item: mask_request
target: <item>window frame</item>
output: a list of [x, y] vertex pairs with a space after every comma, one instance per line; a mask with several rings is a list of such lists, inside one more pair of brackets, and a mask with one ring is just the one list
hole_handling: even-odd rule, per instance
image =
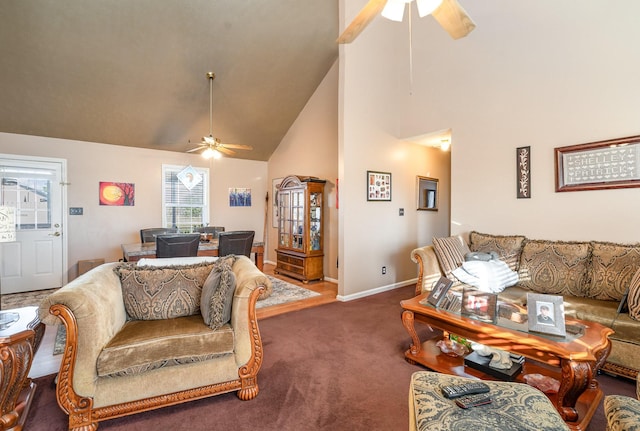
[[195, 227], [200, 225], [204, 226], [208, 223], [210, 206], [209, 203], [209, 168], [195, 167], [191, 167], [202, 176], [202, 206], [195, 205], [187, 206], [181, 205], [168, 201], [165, 191], [168, 185], [165, 181], [168, 172], [173, 172], [172, 178], [175, 178], [175, 182], [186, 188], [179, 180], [176, 175], [187, 167], [178, 165], [166, 164], [162, 164], [161, 182], [162, 208], [162, 227], [169, 228], [175, 227], [172, 220], [168, 220], [167, 213], [168, 207], [197, 208], [202, 208], [202, 215], [199, 224], [192, 224], [190, 231], [179, 229], [183, 233], [189, 233], [193, 232]]

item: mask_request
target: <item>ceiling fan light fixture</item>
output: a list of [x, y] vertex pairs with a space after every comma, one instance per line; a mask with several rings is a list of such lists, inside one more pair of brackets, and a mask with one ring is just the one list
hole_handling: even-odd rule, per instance
[[416, 0], [417, 5], [418, 13], [421, 18], [426, 16], [430, 14], [442, 4], [442, 0]]
[[205, 159], [209, 159], [216, 156], [215, 155], [216, 151], [210, 147], [207, 147], [201, 154], [201, 156]]
[[390, 20], [398, 22], [402, 22], [406, 3], [409, 3], [413, 0], [388, 0], [381, 13], [382, 16]]

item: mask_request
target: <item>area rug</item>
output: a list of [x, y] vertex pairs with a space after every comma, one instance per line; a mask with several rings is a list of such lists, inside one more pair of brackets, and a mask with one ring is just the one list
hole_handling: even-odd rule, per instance
[[49, 295], [57, 290], [57, 288], [50, 289], [19, 293], [7, 294], [2, 295], [1, 302], [2, 310], [4, 310], [29, 306], [39, 306], [42, 301]]
[[[258, 301], [256, 307], [258, 309], [314, 297], [321, 294], [310, 290], [284, 281], [271, 276], [268, 276], [272, 283], [273, 291], [269, 297], [263, 300]], [[63, 353], [65, 344], [66, 332], [64, 326], [60, 325], [57, 331], [54, 346], [53, 355], [57, 355]]]

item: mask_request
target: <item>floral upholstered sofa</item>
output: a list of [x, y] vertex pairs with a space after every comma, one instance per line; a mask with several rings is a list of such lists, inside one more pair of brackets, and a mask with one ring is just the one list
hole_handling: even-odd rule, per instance
[[[416, 288], [416, 295], [430, 290], [435, 281], [444, 276], [456, 281], [453, 272], [462, 265], [467, 252], [493, 252], [514, 271], [518, 274], [517, 285], [505, 288], [499, 295], [499, 299], [526, 304], [526, 292], [532, 292], [563, 296], [566, 315], [582, 320], [593, 321], [612, 328], [616, 332], [610, 336], [612, 348], [606, 364], [602, 367], [604, 371], [634, 379], [640, 369], [640, 244], [631, 245], [592, 241], [574, 242], [535, 240], [517, 235], [507, 236], [487, 234], [472, 231], [467, 238], [460, 236], [445, 238], [434, 238], [433, 244], [414, 249], [410, 258], [419, 265], [419, 276]], [[618, 312], [621, 300], [628, 291], [628, 311]]]
[[57, 382], [57, 398], [59, 406], [69, 415], [69, 430], [96, 430], [100, 421], [233, 391], [243, 400], [253, 399], [258, 393], [257, 375], [262, 363], [262, 344], [254, 307], [259, 296], [271, 290], [271, 281], [246, 256], [229, 256], [215, 261], [173, 266], [173, 259], [156, 259], [164, 262], [159, 266], [140, 266], [129, 263], [110, 263], [104, 264], [77, 278], [45, 299], [39, 309], [40, 319], [48, 325], [63, 323], [66, 329], [66, 343]]

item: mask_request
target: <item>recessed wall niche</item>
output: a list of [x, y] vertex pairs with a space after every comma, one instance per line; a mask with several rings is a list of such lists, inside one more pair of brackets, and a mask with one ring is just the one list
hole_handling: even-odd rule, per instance
[[416, 185], [417, 193], [417, 210], [425, 210], [438, 211], [438, 179], [421, 176], [417, 176], [417, 181]]

